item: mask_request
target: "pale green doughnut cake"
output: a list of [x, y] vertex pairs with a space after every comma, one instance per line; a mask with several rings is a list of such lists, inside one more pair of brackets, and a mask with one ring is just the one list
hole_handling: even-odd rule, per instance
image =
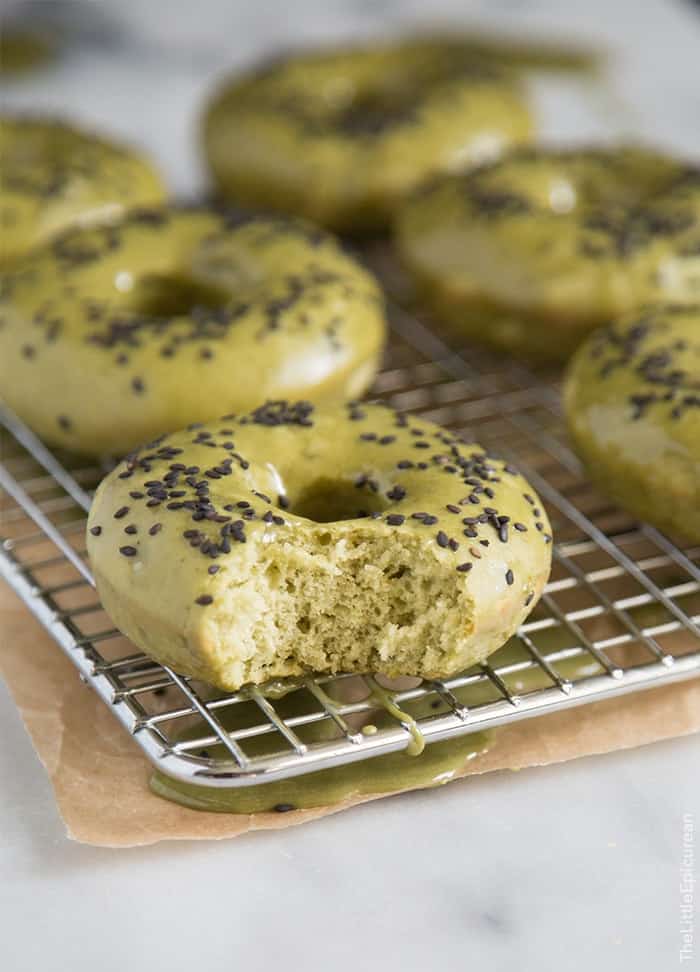
[[158, 434], [215, 417], [223, 411], [250, 409], [268, 397], [288, 395], [333, 402], [359, 397], [373, 380], [384, 344], [385, 324], [382, 295], [374, 278], [343, 251], [334, 239], [312, 226], [284, 219], [243, 218], [204, 208], [134, 210], [119, 224], [69, 232], [17, 261], [5, 276], [0, 304], [0, 386], [6, 402], [48, 443], [95, 455], [123, 453]]
[[405, 41], [354, 48], [303, 53], [274, 61], [224, 83], [206, 108], [203, 127], [205, 154], [217, 189], [224, 197], [243, 205], [300, 214], [339, 231], [365, 231], [385, 228], [399, 200], [432, 173], [463, 168], [496, 156], [512, 144], [530, 139], [533, 125], [518, 74], [459, 41]]
[[308, 672], [376, 672], [427, 677], [447, 676], [485, 658], [509, 638], [539, 598], [550, 569], [550, 527], [534, 491], [517, 471], [432, 424], [377, 405], [354, 404], [316, 411], [309, 403], [269, 402], [249, 414], [188, 429], [149, 444], [120, 464], [99, 486], [89, 517], [87, 543], [101, 601], [117, 627], [156, 660], [225, 689]]
[[401, 258], [415, 280], [418, 295], [435, 315], [466, 336], [513, 353], [554, 360], [566, 359], [590, 331], [619, 315], [656, 301], [694, 301], [700, 296], [700, 170], [669, 157], [639, 148], [556, 151], [520, 149], [505, 159], [463, 175], [438, 179], [405, 203], [397, 218], [396, 233]]
[[118, 219], [130, 207], [159, 204], [165, 197], [165, 188], [154, 168], [133, 151], [121, 145], [107, 141], [57, 121], [41, 118], [0, 116], [0, 266], [62, 231], [77, 225], [85, 226]]
[[700, 543], [700, 305], [688, 307], [672, 306], [654, 308], [629, 317], [595, 333], [577, 353], [569, 366], [564, 392], [567, 423], [575, 447], [593, 481], [631, 513], [661, 528]]

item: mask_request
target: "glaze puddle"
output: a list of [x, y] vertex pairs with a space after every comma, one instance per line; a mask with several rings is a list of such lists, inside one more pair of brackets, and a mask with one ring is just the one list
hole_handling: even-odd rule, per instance
[[[406, 789], [440, 786], [452, 780], [467, 762], [476, 759], [491, 747], [496, 731], [481, 731], [424, 746], [416, 721], [431, 716], [441, 716], [449, 711], [449, 706], [436, 696], [396, 705], [381, 684], [374, 683], [368, 700], [378, 707], [366, 714], [360, 731], [369, 736], [383, 727], [395, 726], [397, 717], [410, 730], [412, 738], [407, 750], [275, 782], [227, 790], [184, 783], [156, 771], [151, 777], [150, 788], [155, 794], [189, 808], [214, 812], [239, 814], [306, 809], [337, 803], [347, 799]], [[276, 699], [276, 707], [284, 719], [310, 711], [306, 692], [297, 691], [298, 683], [292, 682], [286, 695], [284, 685], [277, 682], [269, 694]], [[540, 669], [524, 669], [504, 675], [504, 680], [512, 692], [523, 694], [552, 684]], [[556, 662], [556, 670], [563, 678], [576, 679], [600, 673], [601, 669], [592, 657], [584, 654]], [[467, 707], [478, 705], [498, 696], [490, 683], [478, 683], [455, 689], [454, 696]], [[490, 658], [491, 665], [499, 668], [521, 662], [526, 658], [522, 644], [513, 639]], [[333, 737], [328, 719], [305, 727], [304, 742], [310, 743]], [[243, 711], [248, 702], [235, 705], [227, 723], [229, 731], [251, 724], [251, 713]], [[272, 742], [271, 735], [246, 742], [246, 751], [252, 755], [261, 754]], [[556, 642], [561, 640], [561, 633], [552, 630], [540, 643], [545, 653], [556, 650]], [[212, 746], [207, 749], [208, 756], [225, 758], [223, 747]]]

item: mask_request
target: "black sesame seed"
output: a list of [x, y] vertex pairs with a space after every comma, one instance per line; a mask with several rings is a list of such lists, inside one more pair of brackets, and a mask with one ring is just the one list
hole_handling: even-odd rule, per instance
[[273, 808], [275, 812], [280, 813], [284, 813], [296, 810], [295, 805], [288, 803], [278, 803]]
[[126, 545], [119, 548], [119, 552], [124, 556], [128, 557], [132, 557], [137, 554], [137, 550], [135, 547]]
[[446, 533], [442, 530], [437, 532], [436, 538], [437, 544], [442, 548], [446, 548], [449, 544], [449, 539]]
[[208, 567], [208, 573], [212, 575], [217, 573], [219, 571], [220, 567], [219, 565], [213, 564]]
[[514, 582], [514, 576], [513, 571], [510, 569], [506, 572], [505, 577], [506, 581], [509, 586], [513, 584]]
[[132, 524], [126, 526], [124, 530], [125, 534], [133, 535], [137, 533], [138, 529], [136, 525]]
[[120, 519], [127, 515], [129, 511], [129, 506], [121, 506], [114, 514], [114, 519]]
[[402, 525], [405, 520], [405, 516], [398, 514], [389, 514], [386, 518], [387, 524], [394, 526]]
[[153, 536], [157, 534], [162, 528], [162, 524], [158, 522], [154, 524], [149, 528], [149, 535]]
[[202, 594], [195, 599], [195, 603], [202, 606], [205, 606], [213, 603], [213, 596], [206, 594]]
[[519, 522], [515, 522], [513, 525], [515, 530], [519, 531], [520, 532], [525, 532], [527, 531], [527, 527], [523, 524]]
[[101, 526], [92, 526], [94, 527], [90, 528], [90, 533], [94, 536], [100, 536], [102, 532], [102, 530]]
[[463, 563], [459, 564], [456, 568], [457, 571], [465, 573], [471, 570], [474, 564], [467, 562]]
[[406, 494], [406, 489], [399, 485], [394, 485], [392, 489], [388, 491], [386, 495], [390, 500], [399, 501], [405, 498]]

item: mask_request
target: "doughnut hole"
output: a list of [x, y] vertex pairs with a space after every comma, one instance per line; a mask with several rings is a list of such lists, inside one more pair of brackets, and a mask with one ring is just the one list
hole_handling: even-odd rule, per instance
[[127, 289], [125, 303], [128, 309], [146, 317], [169, 319], [180, 316], [189, 316], [199, 308], [210, 310], [215, 310], [225, 307], [231, 300], [230, 293], [222, 289], [200, 281], [183, 273], [149, 274], [136, 279]]
[[[415, 537], [385, 525], [349, 523], [341, 536], [313, 523], [295, 530], [293, 538], [257, 544], [245, 575], [229, 577], [215, 601], [217, 608], [208, 619], [207, 643], [216, 654], [220, 681], [231, 686], [313, 671], [350, 672], [374, 671], [393, 676], [409, 674], [428, 678], [458, 669], [459, 654], [474, 631], [473, 602], [466, 591], [464, 579], [451, 564], [444, 564]], [[227, 651], [228, 631], [235, 631], [236, 649], [232, 658]]]
[[298, 516], [320, 523], [327, 523], [355, 519], [376, 512], [382, 512], [389, 508], [390, 504], [382, 494], [365, 489], [360, 490], [355, 484], [347, 480], [320, 478], [311, 483], [291, 502], [291, 511]]

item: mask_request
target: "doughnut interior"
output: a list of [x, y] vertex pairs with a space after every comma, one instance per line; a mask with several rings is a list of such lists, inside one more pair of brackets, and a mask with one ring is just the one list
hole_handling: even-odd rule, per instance
[[102, 603], [118, 627], [148, 654], [180, 671], [226, 689], [307, 672], [376, 672], [427, 677], [446, 676], [486, 657], [509, 638], [539, 597], [550, 569], [550, 527], [536, 495], [516, 470], [431, 424], [376, 405], [352, 405], [317, 411], [307, 403], [275, 402], [243, 416], [176, 433], [140, 450], [111, 472], [97, 492], [88, 525], [88, 549]]

